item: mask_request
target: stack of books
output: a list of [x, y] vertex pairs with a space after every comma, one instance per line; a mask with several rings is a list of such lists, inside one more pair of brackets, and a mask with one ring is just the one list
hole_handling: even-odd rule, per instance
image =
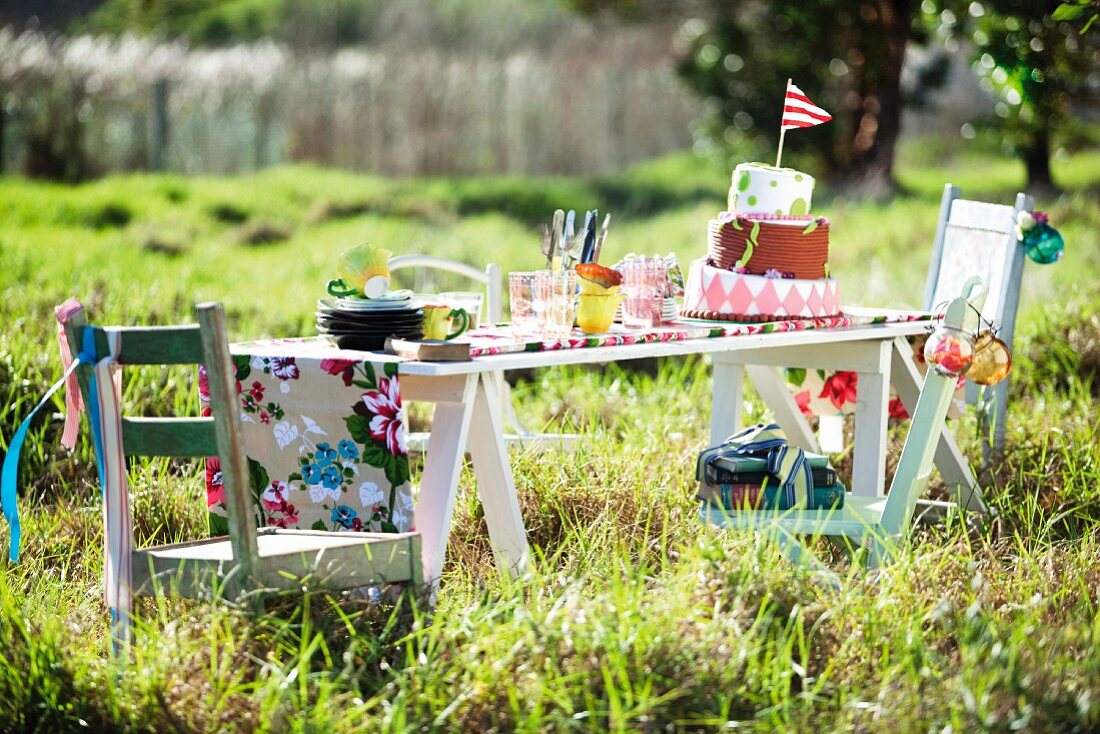
[[[705, 466], [698, 498], [704, 502], [719, 506], [727, 510], [760, 509], [784, 510], [792, 508], [786, 502], [778, 482], [767, 470], [766, 458], [753, 456], [720, 457]], [[806, 452], [805, 456], [810, 465], [813, 479], [813, 486], [806, 509], [838, 509], [843, 507], [846, 489], [826, 456]]]

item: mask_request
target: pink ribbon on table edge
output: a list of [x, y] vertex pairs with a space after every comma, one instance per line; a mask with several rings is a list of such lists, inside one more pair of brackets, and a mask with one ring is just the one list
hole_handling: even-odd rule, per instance
[[[80, 426], [80, 414], [83, 410], [83, 403], [78, 381], [75, 372], [69, 374], [65, 386], [65, 416], [61, 442], [62, 446], [71, 451], [75, 448]], [[84, 310], [84, 306], [75, 297], [71, 297], [63, 303], [55, 307], [54, 311], [57, 322], [57, 335], [60, 354], [64, 371], [68, 372], [73, 360], [72, 354], [65, 330], [65, 325], [75, 314]]]

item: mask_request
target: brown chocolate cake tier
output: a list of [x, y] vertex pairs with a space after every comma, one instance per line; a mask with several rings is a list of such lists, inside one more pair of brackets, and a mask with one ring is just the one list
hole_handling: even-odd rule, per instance
[[829, 256], [829, 223], [823, 219], [814, 220], [803, 226], [762, 221], [739, 216], [734, 221], [710, 220], [708, 238], [708, 258], [714, 266], [723, 269], [733, 269], [745, 253], [746, 244], [755, 229], [756, 235], [750, 255], [743, 265], [750, 274], [763, 275], [772, 269], [799, 279], [818, 279], [827, 277], [826, 268]]

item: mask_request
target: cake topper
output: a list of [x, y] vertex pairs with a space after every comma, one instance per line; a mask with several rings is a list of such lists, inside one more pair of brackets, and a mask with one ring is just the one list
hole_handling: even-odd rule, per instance
[[791, 129], [809, 127], [825, 123], [832, 119], [831, 115], [811, 101], [800, 88], [792, 84], [792, 80], [788, 78], [785, 96], [784, 109], [781, 124], [781, 132], [776, 162], [776, 168], [780, 167], [781, 158], [786, 130]]

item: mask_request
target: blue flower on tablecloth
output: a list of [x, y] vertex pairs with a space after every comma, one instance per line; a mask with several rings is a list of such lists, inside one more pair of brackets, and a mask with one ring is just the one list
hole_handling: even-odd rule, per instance
[[310, 485], [318, 484], [321, 480], [321, 471], [319, 466], [313, 463], [309, 463], [302, 466], [301, 471], [303, 482]]
[[338, 447], [339, 452], [342, 457], [349, 460], [356, 461], [359, 459], [359, 452], [357, 447], [354, 442], [348, 439], [344, 439], [339, 442]]
[[331, 521], [346, 528], [351, 528], [353, 521], [357, 516], [357, 512], [352, 508], [346, 505], [339, 505], [334, 507], [331, 513]]
[[328, 489], [336, 489], [341, 486], [343, 479], [340, 468], [334, 464], [330, 464], [321, 468], [321, 482], [324, 487]]
[[337, 457], [337, 451], [330, 446], [327, 442], [322, 442], [317, 444], [315, 454], [317, 465], [322, 468], [326, 467], [336, 461]]

